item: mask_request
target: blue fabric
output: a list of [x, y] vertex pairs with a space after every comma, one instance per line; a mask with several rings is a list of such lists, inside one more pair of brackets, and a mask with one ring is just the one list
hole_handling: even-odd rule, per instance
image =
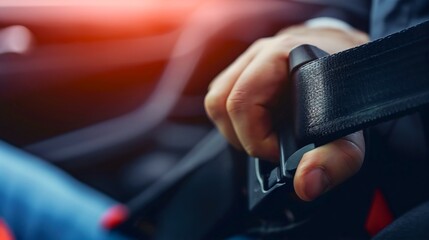
[[74, 240], [78, 239], [93, 240], [106, 239], [113, 240], [126, 238], [105, 230], [100, 225], [100, 220], [105, 211], [118, 203], [79, 182], [53, 166], [31, 155], [0, 141], [0, 215], [8, 224], [16, 239], [42, 239], [46, 240], [55, 239], [67, 239]]

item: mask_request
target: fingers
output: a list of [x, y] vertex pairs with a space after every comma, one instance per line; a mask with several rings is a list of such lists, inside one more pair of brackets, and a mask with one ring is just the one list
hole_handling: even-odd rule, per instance
[[277, 160], [279, 154], [277, 138], [272, 125], [272, 112], [278, 102], [281, 92], [283, 92], [287, 74], [287, 57], [289, 52], [288, 48], [277, 48], [274, 43], [271, 48], [266, 48], [258, 54], [243, 72], [233, 87], [227, 100], [226, 107], [230, 118], [237, 136], [243, 147], [249, 155], [254, 156], [263, 157], [269, 160]]
[[[277, 160], [279, 152], [277, 138], [273, 128], [273, 119], [277, 113], [276, 109], [281, 107], [280, 100], [281, 94], [285, 92], [284, 87], [287, 82], [288, 71], [287, 66], [289, 52], [295, 47], [304, 43], [311, 44], [333, 53], [355, 46], [363, 39], [353, 32], [347, 32], [325, 28], [311, 29], [302, 26], [298, 28], [290, 28], [274, 37], [261, 40], [254, 44], [237, 60], [214, 80], [205, 99], [205, 107], [209, 116], [220, 131], [235, 147], [244, 149], [249, 155], [271, 160]], [[294, 179], [294, 186], [298, 196], [305, 200], [312, 200], [324, 192], [337, 185], [358, 171], [362, 164], [364, 153], [364, 143], [362, 133], [359, 132], [320, 147], [304, 155]]]
[[209, 87], [209, 91], [205, 98], [205, 107], [208, 115], [222, 134], [227, 138], [232, 145], [241, 150], [242, 146], [236, 134], [233, 126], [227, 112], [226, 105], [227, 99], [234, 85], [244, 70], [253, 59], [261, 48], [262, 48], [264, 40], [259, 40], [247, 50], [232, 64], [213, 81]]
[[265, 39], [260, 40], [255, 44], [225, 71], [219, 75], [212, 84], [205, 100], [205, 106], [209, 116], [223, 135], [235, 146], [239, 148], [243, 148], [249, 155], [261, 157], [270, 160], [277, 160], [279, 152], [277, 138], [272, 127], [272, 117], [274, 106], [278, 105], [279, 95], [282, 91], [287, 79], [287, 61], [288, 55], [291, 49], [299, 44], [299, 40], [295, 38], [283, 38]]
[[311, 201], [330, 189], [346, 180], [348, 178], [356, 173], [362, 165], [365, 153], [364, 146], [364, 140], [362, 131], [360, 131], [317, 148], [305, 154], [302, 159], [298, 167], [294, 180], [294, 185], [295, 191], [300, 198], [307, 201]]

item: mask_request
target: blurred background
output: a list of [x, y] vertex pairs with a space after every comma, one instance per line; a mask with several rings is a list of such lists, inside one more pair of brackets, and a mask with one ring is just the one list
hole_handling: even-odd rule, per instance
[[[0, 137], [13, 145], [23, 148], [66, 169], [79, 178], [121, 200], [129, 198], [161, 174], [172, 168], [212, 127], [205, 114], [203, 107], [203, 99], [210, 81], [254, 41], [259, 38], [272, 35], [281, 28], [301, 21], [305, 16], [302, 6], [289, 1], [228, 0], [144, 1], [129, 0], [123, 1], [2, 1], [0, 12]], [[305, 12], [311, 13], [313, 8], [309, 6]]]
[[[188, 160], [190, 151], [200, 147], [199, 143], [213, 137], [213, 128], [204, 111], [203, 100], [211, 80], [258, 38], [271, 36], [284, 27], [301, 22], [320, 10], [320, 6], [299, 1], [261, 0], [139, 0], [104, 1], [90, 0], [12, 0], [0, 2], [0, 139], [27, 151], [65, 170], [77, 179], [121, 202], [131, 202], [149, 190], [162, 177], [176, 174], [178, 165]], [[219, 152], [226, 147], [226, 142], [218, 139], [210, 144]]]

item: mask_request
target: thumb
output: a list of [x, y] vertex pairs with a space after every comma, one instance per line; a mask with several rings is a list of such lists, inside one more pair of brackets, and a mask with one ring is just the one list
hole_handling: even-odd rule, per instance
[[305, 154], [302, 159], [297, 169], [294, 179], [294, 185], [295, 191], [300, 198], [306, 201], [311, 201], [330, 189], [346, 180], [357, 172], [362, 165], [365, 153], [365, 146], [362, 131], [360, 131], [319, 147]]

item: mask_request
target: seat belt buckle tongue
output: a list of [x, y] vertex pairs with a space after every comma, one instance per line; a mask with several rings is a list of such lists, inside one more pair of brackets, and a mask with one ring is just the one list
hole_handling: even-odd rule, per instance
[[[282, 204], [279, 195], [287, 195], [294, 191], [293, 186], [293, 180], [295, 172], [304, 154], [309, 151], [315, 148], [317, 144], [311, 143], [304, 143], [295, 136], [295, 127], [293, 114], [288, 114], [287, 119], [283, 122], [279, 129], [278, 134], [280, 153], [280, 157], [278, 166], [262, 159], [251, 157], [250, 159], [248, 177], [249, 199], [249, 210], [256, 211], [264, 206], [269, 206], [274, 209], [276, 204]], [[330, 55], [316, 47], [309, 45], [301, 45], [292, 50], [289, 56], [289, 70], [291, 78], [290, 82], [294, 82], [294, 74], [300, 67], [309, 62], [322, 57]], [[293, 109], [295, 106], [289, 106], [289, 109]]]
[[260, 206], [273, 206], [271, 202], [282, 202], [275, 199], [277, 194], [273, 193], [278, 190], [280, 194], [287, 195], [294, 191], [293, 188], [293, 179], [297, 168], [304, 154], [314, 149], [316, 144], [309, 144], [300, 148], [291, 154], [283, 154], [288, 151], [284, 148], [285, 144], [280, 144], [281, 157], [277, 166], [263, 159], [251, 157], [249, 165], [249, 209], [254, 210]]

